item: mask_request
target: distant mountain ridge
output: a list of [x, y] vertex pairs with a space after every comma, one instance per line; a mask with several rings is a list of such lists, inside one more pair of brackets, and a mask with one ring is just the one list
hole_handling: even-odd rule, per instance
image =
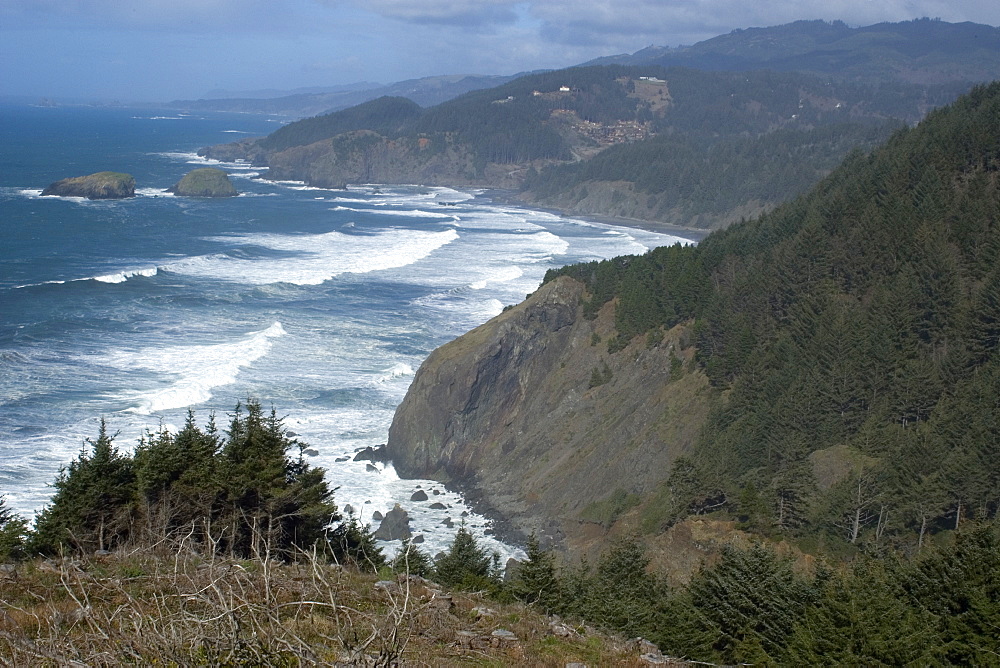
[[406, 97], [422, 106], [434, 106], [470, 91], [501, 85], [521, 75], [441, 75], [408, 80], [386, 85], [378, 84], [347, 86], [345, 90], [332, 90], [324, 92], [298, 92], [294, 93], [273, 91], [258, 91], [268, 96], [222, 97], [214, 99], [176, 100], [167, 103], [168, 107], [190, 110], [226, 111], [248, 113], [264, 113], [302, 118], [349, 108], [385, 96], [399, 96]]
[[952, 23], [929, 19], [884, 24], [853, 28], [840, 21], [800, 21], [773, 27], [740, 29], [690, 46], [674, 48], [652, 46], [634, 53], [589, 60], [588, 65], [606, 64], [678, 66], [720, 71], [770, 70], [806, 72], [864, 81], [892, 80], [923, 84], [945, 83], [951, 81], [985, 82], [1000, 78], [1000, 28], [970, 22]]

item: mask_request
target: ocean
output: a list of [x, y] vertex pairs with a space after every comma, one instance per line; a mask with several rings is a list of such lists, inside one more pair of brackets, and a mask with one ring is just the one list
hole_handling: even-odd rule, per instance
[[[433, 349], [494, 316], [536, 289], [547, 268], [637, 252], [683, 240], [669, 235], [573, 219], [496, 202], [489, 192], [409, 185], [362, 185], [343, 191], [312, 188], [298, 182], [266, 182], [250, 164], [207, 161], [196, 156], [198, 147], [269, 133], [280, 126], [280, 119], [238, 114], [186, 114], [156, 109], [4, 106], [0, 108], [0, 490], [11, 507], [29, 517], [48, 502], [56, 475], [97, 432], [99, 418], [105, 417], [120, 449], [130, 450], [146, 430], [177, 429], [190, 408], [202, 426], [214, 411], [221, 426], [237, 402], [253, 396], [282, 415], [287, 428], [316, 452], [309, 463], [326, 468], [339, 507], [351, 506], [365, 523], [398, 503], [409, 511], [413, 533], [423, 535], [430, 555], [448, 547], [461, 516], [486, 545], [507, 557], [520, 552], [490, 536], [489, 522], [466, 506], [460, 495], [433, 481], [400, 480], [391, 466], [351, 460], [357, 449], [384, 443], [392, 416], [421, 362]], [[135, 199], [102, 201], [40, 196], [42, 189], [55, 180], [107, 170], [131, 173], [137, 179]], [[228, 170], [240, 197], [209, 201], [172, 196], [164, 191], [192, 169], [209, 164]], [[419, 487], [432, 496], [426, 503], [409, 501]]]

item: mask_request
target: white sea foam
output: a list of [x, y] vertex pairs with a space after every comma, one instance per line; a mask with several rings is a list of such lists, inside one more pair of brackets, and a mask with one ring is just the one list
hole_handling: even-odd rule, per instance
[[210, 400], [214, 388], [234, 383], [241, 369], [248, 366], [271, 351], [273, 339], [287, 335], [280, 322], [275, 322], [267, 328], [225, 343], [194, 345], [155, 346], [132, 351], [118, 351], [101, 355], [101, 362], [106, 365], [125, 370], [143, 369], [174, 378], [165, 386], [128, 396], [129, 401], [133, 404], [128, 411], [145, 415], [195, 405]]
[[174, 193], [170, 192], [166, 189], [154, 188], [137, 188], [135, 192], [137, 196], [150, 197], [175, 197]]
[[150, 267], [123, 271], [107, 275], [95, 276], [89, 279], [76, 279], [79, 280], [92, 280], [105, 283], [120, 283], [124, 282], [130, 278], [138, 276], [148, 277], [155, 276], [158, 272], [157, 267]]
[[371, 202], [367, 199], [353, 198], [347, 198], [339, 196], [335, 196], [333, 199], [337, 202], [343, 203], [366, 204]]
[[376, 383], [381, 385], [398, 378], [412, 376], [414, 373], [413, 367], [408, 364], [400, 362], [394, 365], [384, 373], [377, 378]]
[[255, 285], [284, 282], [299, 285], [316, 285], [345, 273], [365, 273], [406, 266], [422, 259], [439, 248], [459, 238], [457, 231], [428, 232], [415, 230], [389, 230], [371, 235], [352, 235], [336, 231], [314, 235], [255, 234], [213, 238], [213, 240], [234, 245], [252, 245], [296, 254], [289, 258], [261, 258], [249, 260], [220, 254], [194, 257], [168, 264], [162, 268], [175, 273]]
[[439, 212], [423, 210], [404, 210], [381, 208], [360, 209], [341, 206], [337, 206], [330, 209], [336, 211], [348, 211], [358, 213], [371, 213], [380, 215], [395, 216], [400, 216], [410, 218], [422, 218], [449, 219], [458, 220], [452, 213], [443, 211]]
[[507, 282], [515, 280], [523, 276], [525, 272], [519, 267], [515, 266], [501, 267], [490, 276], [481, 280], [471, 283], [470, 286], [473, 290], [480, 290], [485, 289], [488, 285]]
[[222, 161], [215, 159], [201, 156], [194, 152], [162, 152], [154, 154], [190, 164], [209, 166], [221, 167], [238, 172], [242, 171], [260, 169], [251, 163], [246, 162], [242, 160], [230, 161]]
[[46, 285], [59, 285], [76, 282], [93, 281], [112, 284], [121, 283], [131, 278], [139, 276], [148, 277], [157, 275], [158, 271], [158, 267], [147, 267], [141, 268], [129, 269], [112, 273], [73, 279], [59, 280], [52, 280], [35, 283], [14, 286], [14, 289], [21, 289]]

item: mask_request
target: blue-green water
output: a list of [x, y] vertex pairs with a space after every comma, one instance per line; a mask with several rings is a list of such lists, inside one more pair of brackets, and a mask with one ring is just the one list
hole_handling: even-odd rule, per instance
[[[390, 465], [379, 472], [366, 471], [365, 462], [337, 462], [361, 447], [383, 443], [393, 414], [420, 363], [434, 348], [490, 318], [535, 289], [548, 267], [641, 251], [677, 238], [639, 230], [592, 224], [496, 203], [483, 193], [414, 186], [363, 186], [335, 192], [255, 179], [258, 170], [243, 164], [222, 164], [242, 194], [235, 199], [205, 200], [169, 196], [164, 191], [190, 169], [206, 163], [193, 153], [202, 146], [270, 132], [278, 123], [263, 117], [231, 114], [184, 115], [162, 110], [0, 107], [0, 489], [13, 507], [30, 515], [49, 499], [50, 482], [106, 417], [121, 446], [130, 449], [144, 430], [181, 424], [189, 406], [203, 423], [212, 410], [223, 416], [241, 399], [252, 395], [287, 416], [286, 425], [319, 452], [312, 462], [328, 469], [340, 505], [351, 503], [365, 520], [399, 502], [410, 510], [414, 531], [425, 535], [432, 554], [451, 538], [441, 522], [466, 510], [459, 497], [434, 484], [398, 480]], [[54, 180], [105, 170], [129, 172], [137, 179], [137, 198], [96, 202], [39, 195]], [[450, 509], [436, 511], [408, 501], [416, 485], [438, 489]], [[471, 524], [481, 532], [486, 523], [474, 517]]]

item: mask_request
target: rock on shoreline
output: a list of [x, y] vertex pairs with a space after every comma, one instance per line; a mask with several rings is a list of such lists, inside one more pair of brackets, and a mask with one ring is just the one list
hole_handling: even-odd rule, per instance
[[43, 190], [42, 196], [84, 197], [91, 200], [110, 199], [122, 199], [134, 196], [135, 192], [135, 178], [130, 174], [107, 171], [103, 171], [85, 176], [66, 178], [53, 183]]

